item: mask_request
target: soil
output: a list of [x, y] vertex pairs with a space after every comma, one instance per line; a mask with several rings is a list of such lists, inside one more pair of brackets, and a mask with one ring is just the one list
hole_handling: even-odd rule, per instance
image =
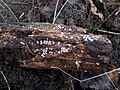
[[[12, 90], [82, 90], [86, 84], [81, 84], [81, 85], [76, 81], [70, 78], [58, 70], [43, 70], [29, 69], [19, 68], [13, 65], [8, 65], [10, 64], [0, 62], [0, 68], [4, 73]], [[39, 22], [52, 23], [54, 15], [54, 10], [56, 2], [56, 0], [8, 0], [4, 0], [5, 2], [10, 8], [14, 13], [20, 22], [29, 22], [27, 23]], [[74, 25], [80, 27], [87, 28], [88, 32], [92, 32], [92, 30], [100, 24], [102, 23], [99, 17], [93, 14], [90, 10], [90, 6], [85, 2], [87, 0], [69, 0], [69, 1], [64, 8], [55, 23], [69, 25]], [[114, 67], [116, 68], [120, 67], [120, 36], [116, 35], [112, 35], [107, 33], [102, 33], [95, 31], [96, 34], [105, 34], [111, 40], [113, 47], [113, 49], [110, 56], [110, 61], [108, 67], [108, 71], [112, 65]], [[100, 29], [101, 29], [114, 32], [120, 32], [120, 14], [119, 12], [116, 16], [114, 12], [111, 16], [106, 22], [101, 25]], [[100, 12], [104, 14], [105, 17], [109, 16], [118, 6], [116, 5], [104, 5], [97, 0], [94, 3], [98, 8]], [[78, 78], [83, 79], [82, 76], [86, 75], [86, 78], [89, 74], [88, 78], [89, 77], [95, 74], [91, 73], [85, 73], [73, 71], [66, 71], [68, 72], [74, 76]], [[14, 16], [9, 12], [8, 13], [4, 12], [1, 9], [1, 13], [7, 20], [7, 22], [15, 22], [16, 20]], [[6, 83], [4, 80], [2, 75], [0, 73], [0, 90], [8, 90], [7, 87]], [[58, 5], [58, 12], [63, 4], [64, 4], [66, 0], [60, 0], [59, 4]], [[114, 88], [111, 84], [110, 88], [106, 88], [100, 89], [98, 86], [98, 90], [114, 90]], [[118, 89], [120, 90], [120, 78], [119, 80], [114, 82]], [[109, 3], [117, 2], [120, 0], [104, 0]], [[91, 88], [86, 86], [86, 90], [95, 90]], [[0, 61], [4, 60], [4, 57], [3, 59], [1, 54], [0, 56]], [[4, 22], [5, 21], [1, 16], [0, 21]], [[4, 8], [4, 11], [8, 11], [9, 10]], [[2, 4], [1, 1], [0, 4]]]

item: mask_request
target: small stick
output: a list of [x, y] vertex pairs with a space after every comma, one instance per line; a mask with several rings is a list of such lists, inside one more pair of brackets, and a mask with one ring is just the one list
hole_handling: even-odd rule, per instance
[[55, 23], [55, 22], [58, 17], [65, 6], [67, 4], [68, 0], [66, 0], [66, 1], [61, 8], [58, 13], [54, 19], [53, 23]]
[[17, 22], [19, 22], [19, 21], [16, 16], [6, 3], [2, 0], [0, 0], [4, 5], [11, 13], [13, 15]]
[[23, 12], [20, 16], [19, 18], [21, 19], [25, 13]]
[[53, 23], [54, 25], [56, 14], [58, 6], [59, 0], [57, 0], [57, 2], [55, 7], [54, 18]]
[[118, 90], [118, 89], [109, 76], [106, 72], [105, 72], [108, 78], [112, 84], [114, 86], [116, 90]]
[[0, 12], [0, 15], [5, 22], [6, 22], [6, 20], [2, 14]]
[[24, 5], [28, 5], [30, 3], [20, 2], [12, 2], [12, 4], [19, 4], [22, 5], [20, 4]]
[[10, 86], [7, 80], [7, 79], [2, 71], [0, 71], [8, 87], [8, 90], [10, 90]]
[[82, 81], [77, 78], [71, 75], [60, 68], [58, 67], [52, 67], [50, 68], [58, 69], [70, 77], [80, 82]]
[[114, 3], [104, 3], [103, 1], [103, 4], [108, 5], [120, 5], [120, 2]]
[[116, 35], [120, 35], [120, 33], [118, 33], [107, 31], [98, 29], [96, 30], [100, 32], [107, 33]]
[[78, 79], [75, 77], [66, 72], [60, 68], [58, 67], [52, 67], [50, 68], [58, 69], [67, 75], [76, 80], [80, 82], [80, 83], [93, 79], [100, 77], [107, 74], [106, 73], [108, 74], [116, 71], [118, 71], [119, 73], [120, 68], [115, 69], [111, 71], [103, 73], [104, 74], [100, 74], [96, 76], [94, 76], [90, 78], [82, 80]]
[[105, 20], [95, 28], [92, 32], [93, 33], [98, 29], [110, 18], [120, 7], [117, 7]]

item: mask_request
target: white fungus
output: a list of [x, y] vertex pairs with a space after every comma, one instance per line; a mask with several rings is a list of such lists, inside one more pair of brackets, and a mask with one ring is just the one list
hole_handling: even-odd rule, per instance
[[36, 41], [36, 44], [44, 45], [42, 44], [47, 45], [51, 45], [56, 43], [53, 41], [48, 40], [44, 40], [42, 41], [41, 39], [40, 41]]
[[52, 44], [55, 44], [55, 41], [52, 41]]
[[39, 41], [36, 41], [36, 44], [39, 44]]
[[75, 63], [78, 67], [79, 63], [77, 60]]
[[20, 44], [25, 45], [25, 43], [21, 41]]
[[60, 45], [60, 42], [56, 43], [59, 45]]
[[80, 61], [76, 61], [75, 63], [77, 67], [78, 70], [80, 66], [80, 63], [83, 63]]
[[94, 38], [90, 37], [90, 35], [85, 34], [82, 36], [85, 41], [92, 41], [90, 42], [94, 41]]
[[100, 63], [96, 63], [96, 65], [100, 65]]
[[42, 49], [42, 51], [43, 51], [41, 55], [43, 57], [45, 57], [46, 54], [48, 54], [48, 48]]
[[70, 39], [73, 39], [73, 36], [71, 36]]
[[43, 43], [41, 39], [40, 44], [41, 46]]
[[61, 28], [64, 29], [63, 25]]
[[61, 49], [61, 53], [64, 52], [69, 52], [69, 48], [62, 47]]
[[17, 37], [12, 37], [15, 39]]
[[70, 29], [69, 27], [69, 31], [72, 31], [71, 27]]
[[61, 29], [62, 28], [61, 25], [58, 25], [58, 28]]

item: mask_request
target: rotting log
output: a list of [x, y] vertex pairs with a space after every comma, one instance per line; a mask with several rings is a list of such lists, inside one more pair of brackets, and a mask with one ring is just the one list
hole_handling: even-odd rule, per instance
[[104, 71], [106, 66], [109, 61], [109, 56], [112, 49], [112, 45], [109, 39], [104, 35], [97, 35], [86, 33], [86, 30], [80, 27], [71, 26], [67, 26], [59, 24], [52, 24], [36, 23], [32, 25], [31, 25], [27, 28], [23, 26], [22, 27], [10, 26], [1, 26], [0, 29], [0, 59], [6, 63], [13, 65], [16, 65], [27, 68], [47, 69], [49, 69], [52, 67], [58, 67], [62, 69], [75, 70], [81, 70], [94, 71], [99, 72]]

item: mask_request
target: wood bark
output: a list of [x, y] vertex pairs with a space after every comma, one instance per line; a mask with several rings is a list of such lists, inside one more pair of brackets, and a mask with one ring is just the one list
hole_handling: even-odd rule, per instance
[[104, 35], [96, 35], [88, 33], [86, 33], [86, 30], [80, 27], [71, 26], [67, 26], [59, 24], [52, 24], [36, 23], [25, 27], [27, 26], [5, 26], [5, 25], [0, 27], [0, 60], [4, 62], [13, 65], [17, 65], [21, 67], [30, 68], [45, 69], [49, 69], [52, 67], [58, 67], [62, 69], [75, 70], [83, 70], [100, 72], [105, 70], [105, 66], [106, 67], [109, 60], [110, 51], [112, 50], [112, 45], [109, 39]]

